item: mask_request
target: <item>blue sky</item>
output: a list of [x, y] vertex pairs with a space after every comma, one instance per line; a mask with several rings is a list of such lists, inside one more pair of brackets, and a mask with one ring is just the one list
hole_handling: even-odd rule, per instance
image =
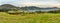
[[5, 4], [11, 4], [17, 6], [48, 6], [46, 5], [52, 6], [52, 5], [56, 6], [60, 5], [60, 0], [0, 0], [0, 5]]

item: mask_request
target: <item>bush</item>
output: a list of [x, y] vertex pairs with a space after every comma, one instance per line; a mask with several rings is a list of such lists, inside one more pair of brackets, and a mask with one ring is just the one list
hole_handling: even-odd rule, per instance
[[53, 11], [48, 11], [48, 13], [60, 13], [60, 10], [55, 10]]

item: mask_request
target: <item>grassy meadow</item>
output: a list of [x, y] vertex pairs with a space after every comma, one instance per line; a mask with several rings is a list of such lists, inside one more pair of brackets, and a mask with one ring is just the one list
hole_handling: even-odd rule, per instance
[[51, 13], [41, 13], [37, 14], [39, 13], [29, 14], [24, 14], [23, 16], [19, 15], [12, 15], [4, 12], [0, 12], [0, 23], [60, 23], [60, 13], [55, 13], [57, 14]]

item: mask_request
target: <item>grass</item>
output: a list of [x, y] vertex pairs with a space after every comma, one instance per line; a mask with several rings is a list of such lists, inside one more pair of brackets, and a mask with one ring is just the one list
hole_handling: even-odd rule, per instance
[[50, 13], [46, 13], [36, 14], [24, 14], [24, 16], [18, 15], [11, 15], [4, 12], [0, 12], [0, 23], [60, 23], [60, 13], [54, 14]]

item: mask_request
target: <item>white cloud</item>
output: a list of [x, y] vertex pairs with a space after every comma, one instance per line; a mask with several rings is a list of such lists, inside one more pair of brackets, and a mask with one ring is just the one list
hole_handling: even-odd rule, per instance
[[1, 0], [0, 3], [1, 4], [9, 4], [7, 3], [12, 4], [18, 6], [58, 6], [59, 3], [60, 5], [60, 0]]

